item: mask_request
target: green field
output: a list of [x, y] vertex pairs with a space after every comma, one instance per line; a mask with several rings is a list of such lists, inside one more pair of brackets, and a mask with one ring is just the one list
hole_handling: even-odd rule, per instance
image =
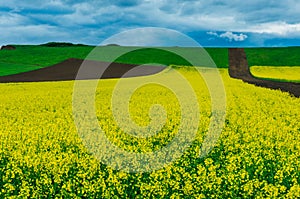
[[[110, 167], [100, 163], [86, 149], [77, 133], [72, 114], [72, 105], [73, 81], [64, 82], [20, 83], [0, 84], [1, 93], [0, 98], [0, 194], [1, 198], [12, 197], [31, 198], [40, 197], [51, 198], [56, 197], [61, 198], [185, 198], [297, 198], [300, 194], [300, 161], [299, 157], [300, 129], [299, 125], [300, 99], [290, 96], [284, 92], [261, 88], [230, 78], [226, 69], [219, 69], [223, 79], [227, 97], [227, 114], [223, 131], [215, 147], [207, 157], [199, 159], [199, 150], [211, 119], [210, 96], [204, 83], [195, 71], [183, 69], [176, 69], [189, 80], [196, 93], [200, 108], [200, 124], [195, 141], [181, 157], [171, 164], [160, 170], [147, 173], [128, 173], [114, 170]], [[172, 140], [180, 123], [180, 110], [175, 94], [166, 88], [152, 84], [139, 88], [132, 96], [129, 107], [132, 119], [139, 125], [146, 125], [150, 122], [148, 112], [150, 106], [157, 103], [166, 108], [167, 114], [166, 124], [158, 134], [147, 139], [140, 139], [124, 134], [115, 122], [111, 112], [111, 98], [117, 79], [101, 80], [96, 92], [96, 114], [100, 125], [114, 144], [130, 152], [145, 152], [159, 149]], [[175, 85], [179, 83], [173, 81], [175, 71], [174, 69], [155, 75]], [[124, 79], [124, 86], [136, 85], [136, 81], [153, 77], [144, 77]]]
[[[34, 70], [37, 69], [55, 64], [70, 58], [74, 58], [85, 59], [94, 47], [90, 46], [82, 46], [60, 47], [34, 46], [16, 46], [16, 50], [10, 51], [0, 51], [0, 74], [1, 76]], [[131, 52], [130, 56], [121, 57], [116, 60], [116, 62], [133, 64], [156, 63], [168, 65], [187, 65], [187, 62], [182, 62], [182, 59], [178, 59], [176, 55], [175, 56], [167, 52], [159, 51], [155, 49], [147, 48], [148, 49], [143, 49], [139, 52]], [[223, 67], [227, 67], [227, 49], [215, 48], [210, 48], [206, 50], [214, 60], [216, 64]], [[108, 56], [110, 51], [112, 55], [119, 52], [123, 49], [135, 49], [135, 47], [109, 46], [102, 47], [97, 47], [105, 51]], [[200, 50], [193, 48], [178, 48], [181, 50], [190, 52], [192, 54]], [[102, 56], [100, 60], [96, 57], [93, 58], [94, 60], [105, 61], [111, 60], [109, 56], [106, 58]], [[164, 47], [167, 51], [169, 48]]]
[[300, 58], [300, 47], [282, 47], [278, 48], [245, 48], [246, 55], [248, 60], [249, 66], [299, 66]]
[[[52, 65], [70, 58], [74, 58], [85, 59], [94, 47], [90, 46], [80, 46], [58, 47], [36, 46], [22, 46], [18, 45], [16, 50], [8, 51], [0, 51], [0, 76], [19, 73], [33, 70]], [[300, 58], [300, 47], [290, 47], [288, 48], [246, 48], [245, 50], [247, 54], [248, 60], [250, 66], [298, 66]], [[122, 63], [140, 64], [145, 63], [145, 59], [149, 63], [153, 62], [168, 65], [187, 65], [186, 63], [172, 55], [168, 54], [167, 52], [163, 52], [148, 48], [141, 51], [133, 53], [129, 56], [122, 57], [115, 61]], [[216, 64], [220, 68], [228, 68], [228, 50], [225, 48], [205, 48]], [[134, 48], [132, 47], [110, 46], [100, 47], [104, 49], [108, 55], [108, 52], [116, 53], [123, 48]], [[190, 52], [190, 54], [197, 54], [198, 50], [194, 48], [176, 48], [185, 51]], [[111, 59], [104, 60], [106, 59], [102, 56], [100, 61], [106, 61]], [[167, 50], [174, 47], [164, 48]], [[93, 59], [97, 60], [100, 59], [96, 57]]]
[[16, 46], [16, 50], [4, 50], [0, 51], [0, 74], [1, 76], [29, 71], [41, 68], [52, 65], [73, 57], [78, 58], [84, 59], [87, 55], [93, 48], [89, 46], [79, 47], [56, 47], [34, 46]]

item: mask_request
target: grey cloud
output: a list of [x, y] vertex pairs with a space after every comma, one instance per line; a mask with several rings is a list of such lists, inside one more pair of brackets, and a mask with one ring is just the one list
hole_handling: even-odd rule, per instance
[[[44, 27], [55, 27], [55, 30], [65, 31], [67, 35], [73, 35], [79, 38], [88, 37], [94, 37], [94, 40], [131, 28], [153, 26], [169, 28], [184, 32], [202, 31], [206, 32], [209, 30], [216, 32], [228, 33], [223, 36], [223, 38], [235, 40], [244, 39], [250, 39], [239, 35], [235, 36], [234, 34], [242, 32], [246, 35], [250, 32], [261, 34], [273, 34], [289, 36], [290, 34], [297, 37], [300, 25], [300, 16], [298, 13], [300, 9], [300, 1], [296, 0], [277, 1], [263, 0], [256, 0], [248, 1], [234, 0], [230, 1], [212, 0], [203, 1], [195, 0], [131, 0], [127, 1], [119, 0], [91, 0], [87, 1], [79, 0], [30, 0], [24, 1], [8, 0], [1, 3], [2, 15], [6, 16], [1, 18], [1, 11], [0, 14], [0, 27], [14, 27], [39, 26], [40, 32], [48, 30]], [[17, 29], [10, 29], [14, 31]]]

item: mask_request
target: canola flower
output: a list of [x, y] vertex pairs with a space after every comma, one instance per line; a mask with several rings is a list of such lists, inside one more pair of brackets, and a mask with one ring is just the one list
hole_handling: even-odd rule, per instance
[[289, 67], [285, 66], [280, 67], [278, 66], [252, 66], [250, 69], [252, 74], [257, 77], [264, 78], [275, 79], [283, 81], [298, 82], [300, 82], [300, 67], [298, 66], [293, 66]]
[[[177, 68], [190, 82], [195, 90], [200, 108], [200, 123], [195, 140], [182, 156], [162, 169], [148, 173], [129, 173], [115, 170], [97, 160], [85, 147], [77, 132], [72, 113], [72, 92], [74, 81], [64, 82], [22, 83], [0, 84], [1, 93], [0, 98], [0, 198], [41, 198], [45, 197], [68, 198], [187, 198], [296, 198], [300, 196], [300, 127], [299, 123], [300, 99], [279, 91], [256, 87], [238, 80], [230, 79], [226, 70], [220, 69], [224, 82], [227, 98], [227, 112], [225, 126], [217, 143], [209, 154], [204, 158], [199, 158], [199, 150], [208, 128], [211, 115], [210, 97], [204, 82], [200, 82], [195, 71], [184, 68]], [[149, 124], [149, 106], [158, 103], [166, 109], [166, 122], [161, 131], [154, 136], [142, 139], [130, 136], [122, 131], [114, 120], [111, 108], [111, 99], [116, 79], [110, 80], [101, 80], [96, 92], [96, 113], [99, 124], [105, 131], [110, 140], [116, 145], [128, 151], [137, 152], [144, 152], [156, 150], [168, 144], [176, 134], [180, 120], [180, 110], [176, 96], [166, 88], [156, 85], [149, 85], [139, 88], [131, 98], [129, 106], [132, 120], [142, 126]], [[172, 70], [159, 75], [164, 75], [171, 80]]]

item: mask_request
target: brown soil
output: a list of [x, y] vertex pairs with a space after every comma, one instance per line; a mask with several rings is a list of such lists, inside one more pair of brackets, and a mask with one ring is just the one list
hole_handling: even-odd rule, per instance
[[265, 80], [257, 78], [254, 77], [251, 73], [248, 64], [246, 55], [244, 49], [240, 48], [230, 48], [229, 51], [229, 75], [233, 78], [241, 79], [245, 82], [258, 86], [272, 89], [276, 89], [281, 90], [287, 92], [297, 97], [300, 97], [300, 83], [284, 82], [280, 82], [269, 80]]
[[[5, 76], [0, 77], [0, 83], [17, 82], [29, 82], [52, 81], [75, 80], [79, 69], [81, 65], [84, 61], [84, 67], [88, 70], [86, 70], [76, 79], [101, 79], [114, 78], [129, 77], [142, 76], [154, 74], [160, 72], [166, 68], [162, 66], [154, 66], [144, 65], [140, 66], [131, 64], [109, 63], [96, 61], [83, 60], [71, 58], [55, 65], [40, 69], [23, 73]], [[102, 74], [101, 78], [96, 73]], [[135, 69], [131, 71], [131, 69]]]
[[17, 48], [15, 46], [9, 45], [5, 45], [7, 46], [3, 46], [2, 45], [1, 50], [14, 50]]

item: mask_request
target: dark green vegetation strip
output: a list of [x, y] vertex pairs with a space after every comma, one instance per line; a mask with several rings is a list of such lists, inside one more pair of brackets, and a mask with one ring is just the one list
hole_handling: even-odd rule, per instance
[[[172, 52], [172, 50], [176, 50], [176, 52], [181, 52], [185, 51], [190, 55], [194, 55], [199, 59], [195, 59], [200, 65], [198, 66], [213, 66], [210, 60], [206, 60], [207, 56], [204, 54], [198, 54], [204, 52], [197, 48], [190, 48], [166, 47], [157, 49], [155, 48], [148, 48], [136, 50], [129, 53], [125, 56], [122, 56], [117, 59], [116, 62], [124, 63], [137, 64], [145, 64], [149, 63], [151, 64], [156, 63], [166, 65], [171, 65], [188, 66], [192, 64], [182, 57]], [[214, 61], [217, 66], [226, 67], [226, 63], [228, 58], [227, 54], [227, 49], [215, 48], [205, 49]], [[119, 47], [113, 47], [116, 48], [121, 48]], [[203, 59], [200, 58], [203, 57]], [[228, 68], [228, 63], [227, 66]]]
[[300, 64], [300, 47], [283, 47], [281, 48], [245, 48], [246, 55], [248, 60], [249, 66], [255, 66], [253, 65], [260, 66], [299, 66]]
[[228, 68], [229, 64], [228, 63], [228, 49], [226, 48], [205, 48], [205, 49], [211, 57], [215, 63], [217, 67], [222, 68]]
[[[75, 45], [71, 46], [66, 45], [57, 47], [57, 46], [41, 45], [37, 46], [29, 45], [16, 45], [16, 50], [0, 50], [0, 76], [14, 74], [34, 70], [59, 63], [69, 58], [85, 59], [90, 52], [94, 49], [94, 46]], [[248, 59], [249, 65], [290, 66], [300, 66], [300, 47], [290, 47], [288, 48], [249, 48], [245, 49]], [[185, 61], [177, 56], [172, 55], [172, 53], [164, 52], [151, 48], [148, 48], [135, 52], [130, 53], [130, 56], [121, 56], [115, 62], [133, 64], [144, 64], [145, 60], [150, 63], [157, 63], [165, 65], [188, 65]], [[205, 48], [205, 49], [219, 68], [228, 68], [228, 48]], [[132, 48], [134, 47], [111, 46], [104, 46], [106, 52], [114, 52], [114, 55], [123, 48]], [[169, 47], [171, 48], [176, 48], [183, 51], [187, 51], [191, 54], [197, 54], [198, 50], [194, 48], [187, 48]], [[91, 59], [102, 61], [111, 61], [110, 57], [101, 56], [101, 60], [96, 57]], [[169, 48], [163, 48], [167, 50]]]

